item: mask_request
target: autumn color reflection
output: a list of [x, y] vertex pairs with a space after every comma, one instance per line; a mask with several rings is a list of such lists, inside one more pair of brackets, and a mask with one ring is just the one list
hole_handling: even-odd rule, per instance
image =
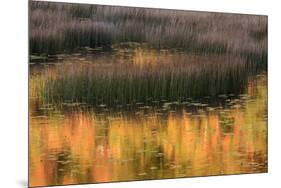
[[161, 109], [150, 107], [142, 107], [130, 112], [117, 111], [113, 112], [105, 109], [98, 111], [76, 107], [69, 107], [65, 109], [40, 109], [35, 100], [30, 100], [30, 185], [35, 186], [98, 182], [124, 181], [142, 179], [153, 179], [200, 176], [210, 175], [261, 172], [267, 172], [267, 81], [265, 75], [259, 75], [253, 79], [250, 79], [246, 92], [237, 98], [227, 99], [224, 105], [210, 106], [201, 106], [194, 109], [184, 105], [175, 108]]

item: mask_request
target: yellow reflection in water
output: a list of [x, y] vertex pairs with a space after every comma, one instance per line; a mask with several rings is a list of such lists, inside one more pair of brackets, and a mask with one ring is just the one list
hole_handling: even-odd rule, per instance
[[175, 111], [171, 110], [167, 112], [152, 108], [146, 109], [142, 108], [134, 112], [117, 112], [113, 113], [69, 108], [64, 110], [50, 109], [47, 114], [34, 100], [30, 99], [30, 127], [29, 138], [30, 186], [59, 185], [70, 184], [120, 181], [146, 179], [155, 179], [212, 175], [263, 172], [267, 172], [267, 83], [265, 75], [260, 75], [255, 79], [249, 82], [246, 94], [242, 95], [238, 98], [227, 101], [227, 105], [218, 107], [202, 107], [198, 109], [182, 108]]

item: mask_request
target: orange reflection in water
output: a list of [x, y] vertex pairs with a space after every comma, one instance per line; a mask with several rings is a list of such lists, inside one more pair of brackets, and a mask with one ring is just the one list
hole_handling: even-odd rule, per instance
[[36, 105], [35, 101], [31, 100], [30, 108], [30, 151], [29, 155], [30, 169], [29, 173], [31, 186], [57, 185], [134, 180], [200, 176], [210, 175], [267, 172], [267, 92], [266, 77], [262, 75], [249, 83], [246, 94], [234, 99], [229, 100], [227, 105], [219, 107], [202, 107], [195, 110], [182, 107], [176, 110], [160, 111], [152, 107], [148, 110], [140, 109], [134, 112], [94, 112], [90, 110], [74, 109], [61, 110], [53, 109], [46, 112]]

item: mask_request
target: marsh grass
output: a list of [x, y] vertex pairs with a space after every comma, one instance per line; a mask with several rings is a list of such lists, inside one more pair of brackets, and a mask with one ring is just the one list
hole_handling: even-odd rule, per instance
[[85, 48], [93, 50], [98, 49], [101, 56], [105, 51], [117, 53], [121, 56], [132, 55], [127, 51], [133, 51], [142, 44], [146, 45], [145, 49], [149, 52], [173, 51], [177, 54], [195, 54], [205, 59], [190, 60], [189, 55], [177, 56], [170, 54], [166, 56], [148, 54], [141, 49], [137, 54], [133, 54], [133, 58], [130, 63], [124, 58], [114, 58], [110, 59], [106, 56], [100, 63], [92, 62], [83, 62], [79, 60], [64, 60], [53, 68], [44, 68], [42, 73], [31, 77], [30, 95], [39, 98], [42, 103], [53, 103], [60, 104], [66, 102], [80, 102], [95, 105], [108, 105], [106, 106], [145, 104], [157, 103], [165, 101], [181, 101], [190, 98], [199, 98], [205, 96], [216, 96], [222, 94], [239, 94], [245, 90], [249, 76], [261, 70], [267, 69], [267, 17], [263, 16], [197, 12], [108, 6], [41, 2], [31, 2], [30, 31], [30, 54], [39, 60], [43, 58], [46, 63], [51, 55], [66, 54], [72, 54], [78, 52]]
[[39, 97], [42, 103], [62, 103], [66, 101], [71, 102], [81, 102], [97, 106], [100, 105], [112, 106], [121, 105], [135, 105], [138, 103], [146, 104], [159, 103], [167, 101], [183, 101], [189, 98], [199, 98], [203, 96], [217, 97], [220, 94], [239, 94], [244, 91], [250, 75], [255, 73], [258, 69], [255, 63], [245, 63], [244, 58], [235, 56], [237, 57], [222, 57], [220, 61], [188, 62], [186, 60], [170, 62], [170, 60], [158, 62], [141, 64], [123, 63], [93, 64], [74, 62], [66, 62], [55, 67], [47, 69], [41, 74], [33, 77], [33, 83], [30, 84], [36, 86], [33, 90], [33, 95]]
[[134, 8], [111, 6], [89, 5], [43, 2], [31, 2], [30, 31], [30, 54], [54, 54], [64, 52], [70, 52], [86, 46], [92, 48], [99, 47], [110, 48], [112, 44], [117, 44], [121, 42], [145, 42], [157, 49], [174, 48], [180, 48], [190, 52], [224, 54], [222, 53], [237, 54], [257, 58], [265, 61], [267, 57], [267, 16], [242, 15], [185, 11], [167, 10], [140, 8]]

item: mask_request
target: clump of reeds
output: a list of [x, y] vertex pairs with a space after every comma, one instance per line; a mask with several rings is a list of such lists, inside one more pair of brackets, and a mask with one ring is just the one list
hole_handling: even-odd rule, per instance
[[58, 66], [54, 69], [49, 69], [35, 79], [34, 84], [36, 85], [35, 90], [43, 103], [62, 103], [66, 101], [81, 102], [93, 105], [99, 105], [104, 104], [111, 106], [119, 104], [124, 105], [128, 104], [133, 105], [137, 103], [141, 103], [145, 104], [154, 101], [179, 101], [189, 98], [199, 98], [203, 96], [216, 96], [220, 94], [238, 94], [244, 91], [249, 75], [256, 70], [256, 64], [252, 63], [245, 63], [244, 59], [240, 57], [225, 57], [220, 61], [186, 62], [185, 60], [178, 62], [168, 62], [140, 64], [123, 63], [93, 64], [76, 63], [74, 67], [72, 63], [65, 63]]

